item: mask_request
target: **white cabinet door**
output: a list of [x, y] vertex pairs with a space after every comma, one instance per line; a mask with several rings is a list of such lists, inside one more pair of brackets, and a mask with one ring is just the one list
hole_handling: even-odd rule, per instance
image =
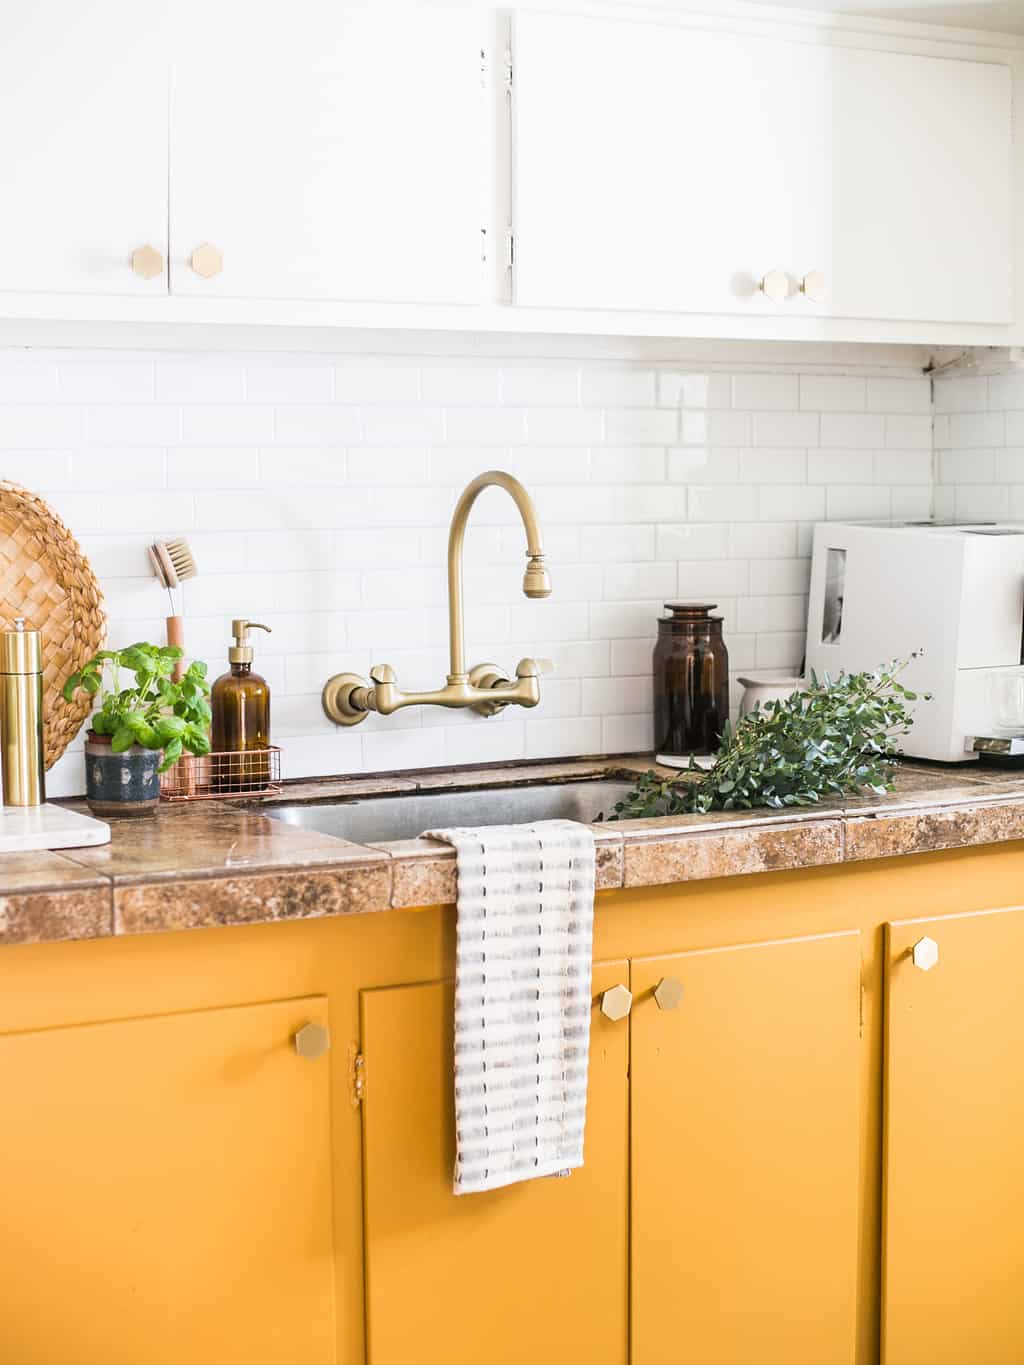
[[[283, 9], [275, 5], [197, 9], [181, 40], [172, 105], [171, 199], [172, 293], [216, 297], [476, 303], [480, 297], [484, 141], [491, 131], [485, 117], [479, 14], [441, 7], [343, 3], [339, 0], [291, 0]], [[188, 265], [195, 247], [209, 243], [222, 254], [223, 270], [205, 279]]]
[[[1011, 321], [1012, 133], [1011, 77], [1006, 65], [835, 46], [810, 31], [806, 42], [676, 24], [525, 13], [516, 16], [514, 40], [515, 295], [518, 305], [677, 312], [991, 323]], [[773, 304], [756, 285], [772, 269], [789, 276], [788, 297]], [[800, 284], [810, 274], [819, 275], [820, 299], [801, 292]]]
[[853, 49], [834, 50], [834, 236], [831, 310], [836, 316], [1001, 324], [1013, 320], [1012, 80], [1009, 66]]
[[[153, 296], [167, 293], [167, 71], [163, 0], [139, 4], [121, 0], [33, 0], [4, 6], [0, 37], [0, 291]], [[134, 274], [130, 264], [134, 249], [149, 244], [162, 258], [150, 279]]]
[[515, 299], [519, 305], [688, 312], [789, 311], [795, 301], [772, 303], [756, 286], [768, 271], [829, 271], [828, 173], [831, 97], [829, 52], [821, 47], [668, 24], [519, 13], [514, 28], [514, 177]]

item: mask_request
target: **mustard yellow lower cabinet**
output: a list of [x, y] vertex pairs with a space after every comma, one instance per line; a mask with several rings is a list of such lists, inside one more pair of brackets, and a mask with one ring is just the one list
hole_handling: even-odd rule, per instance
[[885, 1137], [883, 1355], [884, 1365], [1009, 1365], [1024, 1358], [1024, 908], [895, 922], [888, 925]]
[[631, 1064], [633, 1361], [640, 1365], [852, 1365], [855, 1358], [858, 1264], [861, 935], [850, 932], [634, 960]]
[[0, 1227], [0, 1359], [12, 1365], [326, 1365], [336, 1361], [328, 1069], [323, 1061], [299, 1057], [291, 1037], [306, 1022], [328, 1023], [324, 999], [301, 1000], [0, 1036]]
[[367, 1352], [369, 1365], [626, 1365], [628, 1358], [628, 1023], [607, 1020], [598, 1007], [602, 990], [629, 979], [627, 963], [596, 964], [584, 1167], [565, 1178], [544, 1179], [457, 1198], [452, 1192], [454, 1149], [452, 1058], [452, 984], [441, 982], [362, 992], [362, 1047], [366, 1065], [363, 1111], [366, 1250]]

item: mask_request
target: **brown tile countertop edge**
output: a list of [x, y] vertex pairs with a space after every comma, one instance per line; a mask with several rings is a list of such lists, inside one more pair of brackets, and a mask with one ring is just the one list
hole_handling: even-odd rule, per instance
[[[0, 859], [0, 945], [25, 944], [373, 912], [453, 902], [457, 891], [453, 849], [426, 838], [362, 845], [272, 820], [259, 805], [212, 802], [203, 806], [162, 808], [155, 819], [115, 822], [112, 844], [100, 848], [6, 855]], [[939, 769], [908, 764], [901, 769], [896, 792], [882, 797], [871, 795], [799, 810], [728, 812], [594, 825], [598, 889], [635, 888], [933, 852], [1024, 839], [1024, 777], [998, 770]], [[338, 797], [632, 774], [652, 765], [641, 755], [632, 759], [596, 760], [408, 776], [309, 782], [288, 787], [286, 800], [323, 801]]]

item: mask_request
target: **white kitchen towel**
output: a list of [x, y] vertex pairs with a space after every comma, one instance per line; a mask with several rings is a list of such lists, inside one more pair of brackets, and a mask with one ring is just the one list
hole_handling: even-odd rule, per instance
[[455, 1002], [455, 1194], [483, 1191], [539, 1177], [564, 1174], [582, 1164], [588, 1069], [595, 862], [593, 834], [587, 827], [565, 819], [528, 824], [429, 831], [427, 836], [453, 844], [457, 853], [457, 956]]

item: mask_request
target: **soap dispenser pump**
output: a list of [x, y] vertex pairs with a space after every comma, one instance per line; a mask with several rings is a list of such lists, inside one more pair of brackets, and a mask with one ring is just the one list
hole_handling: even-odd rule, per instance
[[212, 723], [212, 747], [215, 753], [241, 752], [267, 749], [270, 745], [270, 688], [265, 679], [252, 671], [254, 652], [249, 642], [249, 630], [260, 629], [270, 633], [270, 627], [242, 618], [232, 620], [233, 645], [228, 649], [229, 671], [218, 678], [213, 685], [211, 695]]

